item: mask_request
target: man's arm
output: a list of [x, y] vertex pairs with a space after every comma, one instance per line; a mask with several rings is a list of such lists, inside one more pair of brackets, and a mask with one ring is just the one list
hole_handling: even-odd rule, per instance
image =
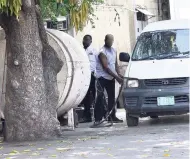
[[120, 75], [120, 72], [117, 60], [117, 55], [116, 57], [115, 68], [118, 75]]
[[111, 70], [108, 66], [107, 57], [102, 53], [100, 53], [99, 56], [98, 56], [103, 68], [107, 73], [113, 77], [120, 83], [122, 83], [122, 79]]
[[115, 65], [116, 71], [119, 77], [123, 78], [123, 76], [121, 74], [117, 60], [117, 56], [116, 58], [116, 62]]

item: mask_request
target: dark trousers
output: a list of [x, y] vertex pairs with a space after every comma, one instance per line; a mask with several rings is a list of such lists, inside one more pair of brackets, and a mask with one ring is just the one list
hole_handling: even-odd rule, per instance
[[[108, 97], [108, 111], [111, 111], [115, 104], [115, 82], [114, 78], [113, 80], [108, 80], [102, 77], [98, 79], [97, 84], [97, 96], [95, 106], [94, 113], [95, 121], [100, 121], [104, 117], [106, 112], [105, 107], [105, 103], [107, 101], [103, 98], [105, 97], [104, 94], [104, 90], [106, 90]], [[112, 118], [115, 117], [116, 110], [114, 109], [112, 112], [111, 116]]]
[[4, 137], [5, 135], [5, 121], [2, 117], [1, 119], [2, 125], [2, 132], [1, 132]]
[[87, 93], [85, 97], [82, 102], [83, 105], [84, 103], [84, 112], [83, 117], [89, 119], [91, 119], [91, 111], [90, 109], [95, 99], [96, 92], [95, 85], [95, 78], [92, 73], [91, 78], [90, 85]]

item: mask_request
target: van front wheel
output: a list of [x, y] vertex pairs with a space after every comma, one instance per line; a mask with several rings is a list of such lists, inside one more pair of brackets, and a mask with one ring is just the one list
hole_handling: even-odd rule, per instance
[[128, 127], [131, 127], [138, 126], [139, 122], [139, 118], [138, 117], [134, 117], [130, 116], [127, 112], [126, 115], [126, 119]]

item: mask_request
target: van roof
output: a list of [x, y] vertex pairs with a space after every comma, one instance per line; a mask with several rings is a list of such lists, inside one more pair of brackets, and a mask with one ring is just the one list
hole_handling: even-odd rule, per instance
[[180, 29], [190, 29], [190, 20], [183, 19], [185, 20], [166, 20], [157, 22], [151, 23], [145, 27], [143, 31], [141, 32], [157, 31], [165, 30]]

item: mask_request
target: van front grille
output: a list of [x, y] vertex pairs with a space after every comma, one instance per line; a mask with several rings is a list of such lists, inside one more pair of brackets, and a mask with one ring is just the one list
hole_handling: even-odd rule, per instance
[[137, 104], [138, 98], [136, 97], [126, 97], [125, 100], [125, 104], [130, 107], [137, 106]]
[[175, 78], [159, 79], [148, 79], [144, 80], [144, 84], [149, 87], [152, 86], [173, 86], [187, 84], [185, 83], [189, 80], [188, 79], [187, 77], [182, 77], [184, 78]]

